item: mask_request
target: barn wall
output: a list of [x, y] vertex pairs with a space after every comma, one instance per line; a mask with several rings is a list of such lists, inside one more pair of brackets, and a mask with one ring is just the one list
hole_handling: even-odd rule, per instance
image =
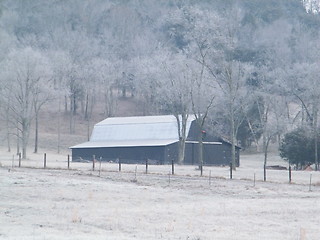
[[173, 143], [175, 144], [171, 144], [167, 146], [166, 147], [165, 155], [164, 157], [165, 161], [163, 162], [166, 164], [170, 164], [173, 160], [175, 163], [178, 159], [178, 143]]
[[187, 138], [187, 140], [192, 141], [198, 141], [200, 132], [200, 129], [196, 121], [193, 121], [191, 124]]
[[[210, 144], [203, 144], [203, 157], [204, 165], [229, 165], [231, 161], [231, 145], [227, 144], [228, 143], [224, 143], [220, 145]], [[185, 164], [197, 165], [198, 163], [198, 157], [199, 147], [198, 143], [187, 143], [186, 146], [185, 160]], [[237, 160], [237, 164], [239, 167], [239, 150], [237, 147], [237, 155], [236, 153]]]
[[155, 146], [151, 147], [124, 147], [102, 148], [84, 148], [72, 149], [72, 161], [81, 161], [85, 160], [90, 161], [92, 160], [94, 154], [96, 159], [100, 159], [100, 156], [103, 161], [118, 161], [119, 158], [123, 163], [145, 163], [146, 159], [149, 159], [149, 163], [160, 164], [164, 164], [166, 160], [165, 157], [166, 147], [162, 146]]
[[[104, 161], [112, 161], [116, 162], [119, 158], [123, 163], [144, 164], [147, 158], [150, 164], [169, 164], [173, 161], [176, 162], [178, 158], [178, 143], [176, 143], [166, 146], [140, 147], [125, 147], [103, 148], [86, 148], [72, 149], [72, 161], [92, 161], [94, 155], [97, 160], [101, 158]], [[208, 144], [203, 144], [204, 150], [203, 154], [204, 160], [204, 165], [228, 165], [231, 161], [231, 145], [225, 143], [220, 145]], [[198, 143], [187, 143], [186, 146], [184, 164], [198, 165]], [[238, 147], [236, 152], [237, 164], [239, 167], [239, 151]]]

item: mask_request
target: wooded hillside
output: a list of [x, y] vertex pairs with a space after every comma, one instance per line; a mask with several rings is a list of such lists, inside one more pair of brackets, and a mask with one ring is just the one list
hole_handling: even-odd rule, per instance
[[74, 144], [86, 140], [94, 123], [107, 117], [116, 116], [170, 114], [194, 114], [202, 127], [226, 137], [244, 148], [261, 143], [265, 147], [273, 140], [278, 140], [288, 131], [304, 124], [318, 134], [318, 115], [320, 96], [320, 49], [319, 32], [320, 26], [319, 5], [318, 1], [282, 0], [264, 0], [166, 1], [150, 0], [140, 1], [92, 0], [88, 1], [36, 0], [1, 0], [0, 5], [0, 91], [1, 135], [2, 145], [13, 151], [21, 151], [25, 157], [27, 146], [33, 146], [36, 152], [38, 147], [61, 151]]

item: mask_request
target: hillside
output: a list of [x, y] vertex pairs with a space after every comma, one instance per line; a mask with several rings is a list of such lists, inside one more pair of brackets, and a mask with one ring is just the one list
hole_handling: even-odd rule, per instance
[[[94, 123], [111, 116], [170, 114], [195, 114], [200, 118], [205, 116], [203, 129], [225, 136], [234, 144], [240, 144], [245, 150], [260, 141], [265, 142], [269, 135], [279, 140], [286, 133], [298, 126], [307, 126], [313, 121], [312, 129], [316, 132], [320, 94], [318, 79], [319, 54], [320, 16], [314, 11], [319, 1], [282, 0], [190, 1], [116, 1], [92, 0], [84, 4], [80, 1], [61, 1], [49, 0], [19, 1], [1, 0], [0, 5], [0, 84], [1, 145], [6, 146], [9, 139], [12, 152], [16, 145], [15, 140], [18, 136], [23, 156], [27, 147], [32, 148], [37, 116], [39, 116], [39, 148], [58, 149], [59, 141], [62, 152], [72, 145], [86, 140]], [[302, 107], [294, 117], [289, 107], [292, 103]]]
[[[94, 124], [106, 118], [105, 117], [98, 106], [95, 107], [89, 122], [85, 120], [83, 114], [80, 113], [75, 116], [75, 132], [70, 134], [70, 114], [62, 112], [59, 115], [59, 110], [57, 107], [57, 101], [52, 101], [46, 105], [40, 113], [39, 122], [39, 146], [38, 151], [42, 153], [47, 151], [54, 152], [58, 152], [58, 127], [60, 121], [60, 152], [64, 154], [69, 153], [69, 147], [86, 141], [91, 134]], [[125, 98], [119, 97], [117, 105], [117, 116], [128, 116], [141, 115], [141, 108], [135, 100], [134, 98]], [[34, 141], [35, 127], [33, 123], [30, 132], [29, 147], [28, 152], [32, 153], [34, 149]], [[8, 146], [6, 133], [6, 129], [2, 127], [1, 136], [1, 146], [4, 150]], [[11, 137], [11, 151], [16, 153], [16, 134], [12, 132]], [[5, 121], [2, 120], [2, 125], [5, 126]], [[89, 129], [87, 128], [89, 123]]]

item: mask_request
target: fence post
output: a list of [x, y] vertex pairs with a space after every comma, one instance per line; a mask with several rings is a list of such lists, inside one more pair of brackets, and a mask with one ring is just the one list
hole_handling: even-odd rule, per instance
[[266, 181], [266, 164], [264, 164], [264, 181]]
[[291, 166], [289, 166], [289, 183], [291, 183], [292, 179]]
[[93, 155], [93, 171], [95, 171], [95, 155]]
[[67, 157], [68, 165], [68, 171], [70, 168], [70, 157], [69, 153]]
[[137, 164], [135, 167], [135, 177], [134, 182], [137, 182]]
[[309, 191], [311, 191], [312, 179], [312, 174], [310, 174], [309, 188]]
[[21, 153], [19, 153], [19, 169], [21, 166]]
[[233, 177], [233, 176], [232, 173], [233, 175], [232, 169], [233, 171], [232, 166], [232, 162], [230, 162], [230, 179], [234, 178]]
[[120, 157], [118, 163], [119, 161], [119, 172], [121, 172], [121, 162]]
[[201, 163], [200, 168], [200, 172], [202, 178], [203, 175], [203, 164]]
[[148, 174], [148, 159], [146, 159], [146, 174]]
[[172, 160], [172, 175], [174, 175], [174, 160]]
[[46, 168], [46, 153], [44, 153], [44, 168]]
[[100, 157], [99, 171], [99, 178], [101, 174], [101, 169], [102, 161], [102, 157]]

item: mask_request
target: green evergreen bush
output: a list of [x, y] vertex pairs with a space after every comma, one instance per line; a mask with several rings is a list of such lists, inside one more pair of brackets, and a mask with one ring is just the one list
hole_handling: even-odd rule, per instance
[[[280, 145], [279, 149], [281, 158], [289, 162], [290, 165], [295, 165], [299, 170], [305, 166], [311, 165], [315, 163], [315, 148], [314, 135], [311, 131], [306, 128], [298, 128], [286, 134], [283, 139]], [[320, 143], [318, 139], [318, 151], [320, 154]]]

